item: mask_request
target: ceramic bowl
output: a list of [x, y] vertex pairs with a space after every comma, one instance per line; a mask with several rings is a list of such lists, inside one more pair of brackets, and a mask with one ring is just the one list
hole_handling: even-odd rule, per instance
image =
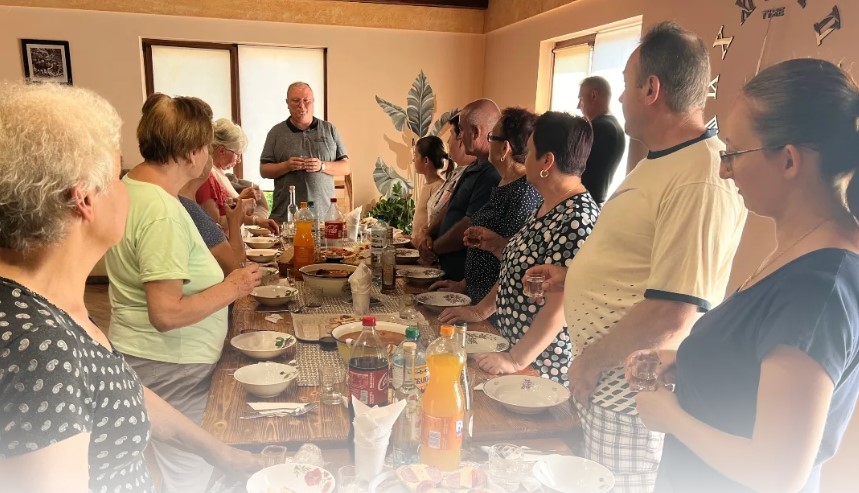
[[318, 288], [322, 291], [323, 296], [330, 297], [337, 297], [341, 296], [348, 282], [348, 277], [329, 277], [318, 273], [321, 271], [328, 270], [347, 271], [350, 275], [355, 271], [356, 266], [348, 264], [338, 263], [323, 263], [321, 264], [313, 264], [305, 266], [299, 269], [306, 286]]
[[511, 375], [506, 375], [492, 378], [484, 384], [484, 393], [490, 398], [498, 402], [511, 411], [521, 414], [537, 414], [549, 408], [565, 402], [569, 399], [570, 393], [568, 389], [562, 385], [548, 379], [535, 376]]
[[417, 263], [420, 257], [419, 251], [415, 249], [403, 248], [396, 248], [396, 259], [397, 265], [406, 265], [413, 264]]
[[330, 472], [322, 468], [307, 464], [285, 463], [266, 468], [256, 473], [249, 478], [246, 487], [247, 493], [333, 493], [335, 486], [335, 479]]
[[[351, 333], [360, 332], [362, 329], [362, 321], [345, 323], [338, 326], [332, 330], [332, 336], [337, 342], [338, 351], [345, 362], [348, 364], [350, 353], [351, 344], [358, 337], [352, 338], [349, 342], [345, 336]], [[382, 321], [377, 321], [376, 328], [376, 332], [384, 344], [398, 344], [404, 339], [407, 326], [402, 324]]]
[[248, 259], [260, 263], [266, 263], [274, 261], [277, 257], [278, 251], [274, 249], [247, 249], [245, 253]]
[[281, 306], [291, 301], [296, 297], [298, 290], [293, 287], [277, 285], [264, 285], [256, 287], [252, 290], [251, 295], [256, 301], [265, 306]]
[[275, 237], [271, 236], [252, 236], [243, 240], [248, 247], [252, 249], [270, 249], [274, 247], [279, 243], [279, 239]]
[[441, 280], [445, 274], [443, 270], [432, 268], [412, 268], [408, 269], [405, 269], [403, 275], [409, 284], [421, 287], [427, 287], [431, 285], [435, 282]]
[[252, 358], [260, 360], [264, 360], [276, 358], [286, 352], [289, 347], [295, 345], [296, 341], [294, 336], [282, 332], [272, 331], [250, 331], [233, 337], [230, 342], [233, 347], [244, 354]]
[[264, 285], [273, 284], [278, 278], [279, 269], [274, 267], [265, 266], [261, 266], [259, 270], [262, 272], [262, 277], [261, 284]]
[[551, 491], [562, 493], [602, 493], [610, 491], [614, 487], [615, 480], [611, 471], [601, 464], [581, 457], [558, 455], [547, 455], [536, 462], [533, 467], [534, 477]]
[[242, 367], [235, 371], [234, 377], [244, 388], [247, 392], [258, 397], [267, 398], [277, 396], [285, 390], [297, 379], [298, 371], [296, 367], [269, 361], [268, 361]]
[[418, 294], [415, 298], [416, 302], [434, 313], [441, 313], [444, 309], [454, 307], [467, 306], [471, 304], [471, 298], [463, 294], [451, 292], [434, 291]]
[[245, 229], [249, 232], [254, 236], [258, 237], [269, 236], [272, 234], [270, 229], [257, 226], [249, 226]]

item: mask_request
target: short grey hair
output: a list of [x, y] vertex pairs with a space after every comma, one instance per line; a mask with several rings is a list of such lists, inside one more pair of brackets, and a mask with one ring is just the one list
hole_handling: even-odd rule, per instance
[[30, 85], [5, 83], [0, 85], [0, 212], [0, 247], [20, 252], [59, 243], [65, 238], [74, 202], [70, 191], [77, 185], [85, 190], [101, 193], [107, 190], [114, 176], [116, 159], [119, 152], [121, 119], [114, 108], [104, 99], [89, 90], [54, 84]]
[[225, 118], [221, 118], [214, 122], [214, 134], [213, 145], [216, 146], [220, 145], [231, 151], [242, 154], [246, 148], [248, 143], [246, 134], [240, 126]]
[[609, 83], [605, 78], [598, 76], [591, 76], [582, 80], [580, 87], [584, 88], [588, 88], [596, 91], [600, 98], [607, 100], [611, 100], [611, 88]]
[[307, 83], [302, 81], [298, 81], [290, 84], [287, 89], [287, 94], [293, 89], [299, 87], [306, 87], [312, 91], [312, 90], [311, 86]]
[[705, 107], [710, 74], [710, 66], [707, 46], [698, 36], [673, 22], [667, 21], [655, 25], [642, 38], [639, 50], [640, 56], [638, 84], [641, 88], [649, 76], [657, 77], [666, 96], [666, 103], [673, 112], [683, 114]]

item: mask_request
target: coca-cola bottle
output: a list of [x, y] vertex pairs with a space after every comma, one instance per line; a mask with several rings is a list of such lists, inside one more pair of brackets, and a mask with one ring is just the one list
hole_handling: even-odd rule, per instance
[[330, 198], [330, 206], [324, 221], [324, 237], [327, 248], [338, 247], [343, 247], [346, 235], [345, 224], [345, 218], [343, 214], [337, 206], [337, 198]]
[[[388, 392], [389, 384], [387, 351], [375, 332], [376, 320], [375, 316], [364, 316], [362, 320], [362, 332], [352, 346], [349, 361], [349, 387], [350, 395], [369, 406], [388, 405]], [[354, 411], [350, 396], [349, 408], [350, 422], [348, 439], [350, 452], [354, 453], [354, 430], [352, 422], [354, 418]]]

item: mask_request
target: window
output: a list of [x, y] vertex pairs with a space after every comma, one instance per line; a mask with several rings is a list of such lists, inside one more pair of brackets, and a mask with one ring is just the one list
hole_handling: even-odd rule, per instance
[[[623, 126], [624, 120], [621, 105], [618, 99], [624, 88], [623, 72], [628, 58], [638, 45], [641, 34], [641, 22], [610, 29], [598, 30], [594, 33], [556, 42], [553, 52], [554, 57], [550, 108], [554, 111], [563, 111], [575, 114], [581, 114], [578, 108], [578, 95], [581, 81], [589, 76], [601, 76], [608, 81], [612, 89], [612, 97], [610, 103], [610, 111]], [[625, 151], [608, 191], [609, 197], [623, 180], [625, 173], [621, 171], [626, 167], [627, 152]]]
[[213, 110], [214, 118], [228, 118], [241, 125], [248, 138], [248, 146], [243, 155], [243, 160], [234, 171], [236, 175], [257, 183], [264, 190], [273, 190], [273, 180], [260, 178], [259, 159], [266, 136], [271, 127], [287, 118], [286, 89], [291, 82], [306, 81], [314, 90], [314, 114], [319, 118], [325, 118], [325, 62], [326, 50], [322, 48], [300, 48], [195, 42], [183, 42], [143, 39], [143, 47], [147, 97], [157, 91], [173, 96], [196, 96], [209, 103]]

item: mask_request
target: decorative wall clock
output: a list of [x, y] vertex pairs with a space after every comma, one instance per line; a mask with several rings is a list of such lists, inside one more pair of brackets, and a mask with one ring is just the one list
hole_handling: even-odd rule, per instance
[[[807, 34], [801, 34], [793, 38], [797, 43], [815, 43], [818, 48], [842, 28], [842, 19], [840, 10], [834, 0], [751, 0], [735, 0], [736, 14], [736, 23], [723, 24], [719, 28], [712, 46], [723, 62], [731, 56], [731, 50], [735, 42], [752, 23], [746, 23], [755, 16], [760, 16], [767, 23], [761, 24], [766, 28], [755, 74], [761, 69], [761, 64], [771, 25], [775, 22], [783, 21], [787, 16], [800, 17], [807, 22]], [[709, 86], [708, 96], [714, 100], [718, 98], [719, 86], [722, 73], [714, 74]], [[718, 114], [707, 123], [708, 128], [718, 129]]]

